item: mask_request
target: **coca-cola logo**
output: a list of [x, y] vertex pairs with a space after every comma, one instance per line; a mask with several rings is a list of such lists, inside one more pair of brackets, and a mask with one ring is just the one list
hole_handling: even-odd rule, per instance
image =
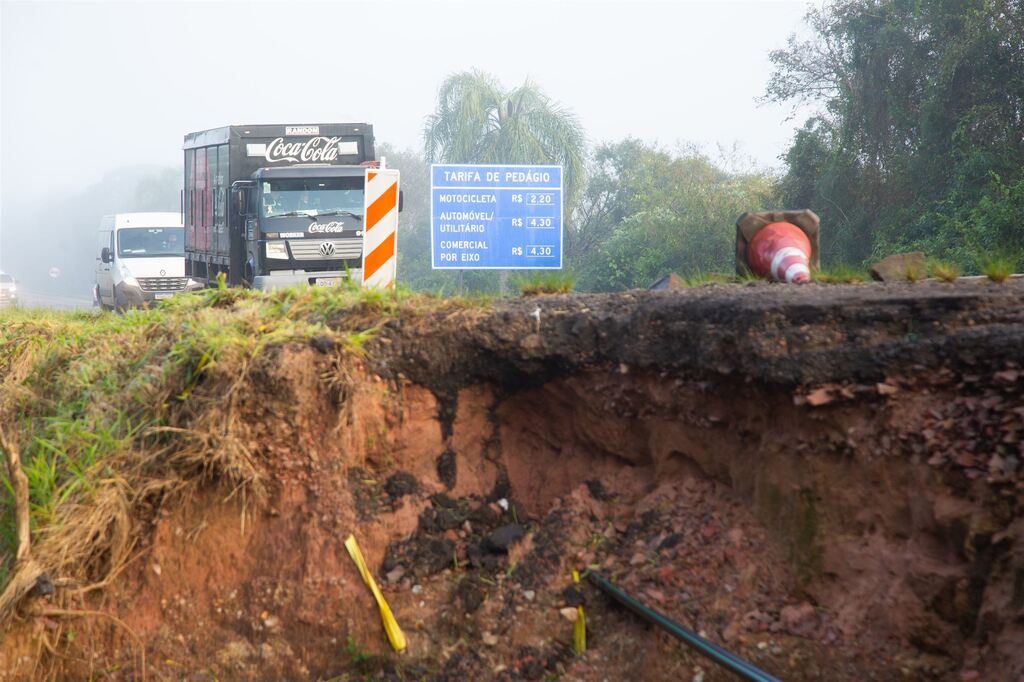
[[337, 221], [332, 221], [327, 223], [313, 223], [307, 230], [311, 233], [339, 233], [344, 231], [344, 223]]
[[266, 146], [265, 159], [271, 163], [284, 161], [299, 162], [330, 162], [338, 160], [340, 137], [331, 137], [317, 136], [304, 141], [291, 141], [281, 137], [276, 138]]

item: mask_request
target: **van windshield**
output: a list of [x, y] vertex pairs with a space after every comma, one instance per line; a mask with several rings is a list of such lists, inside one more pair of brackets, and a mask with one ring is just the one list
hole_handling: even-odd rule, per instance
[[163, 256], [184, 256], [184, 249], [183, 242], [184, 230], [180, 227], [165, 227], [161, 228], [124, 228], [117, 231], [118, 250], [118, 257], [123, 258]]

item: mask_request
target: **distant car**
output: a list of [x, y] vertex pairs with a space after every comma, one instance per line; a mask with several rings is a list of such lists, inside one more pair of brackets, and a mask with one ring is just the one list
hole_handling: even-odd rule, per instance
[[9, 274], [0, 272], [0, 306], [16, 306], [18, 302], [17, 284], [14, 278]]

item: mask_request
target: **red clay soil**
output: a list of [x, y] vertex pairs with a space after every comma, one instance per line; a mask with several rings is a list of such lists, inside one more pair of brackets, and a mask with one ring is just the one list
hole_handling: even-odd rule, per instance
[[[388, 323], [342, 392], [325, 380], [337, 358], [321, 344], [275, 348], [257, 360], [241, 413], [246, 437], [270, 483], [267, 500], [242, 499], [212, 483], [187, 504], [156, 505], [139, 519], [137, 557], [107, 589], [88, 596], [81, 607], [108, 614], [67, 623], [27, 615], [3, 641], [0, 678], [131, 679], [731, 680], [735, 678], [619, 608], [585, 582], [579, 587], [588, 621], [588, 652], [572, 654], [572, 624], [561, 612], [581, 596], [571, 590], [570, 570], [597, 570], [645, 602], [784, 680], [1018, 680], [1024, 673], [1024, 563], [1020, 514], [1024, 426], [1024, 287], [921, 285], [910, 287], [711, 287], [685, 292], [547, 298], [503, 303], [493, 309], [400, 318]], [[342, 544], [353, 532], [409, 641], [405, 654], [390, 653], [376, 608]], [[59, 632], [54, 654], [40, 651], [36, 634]]]

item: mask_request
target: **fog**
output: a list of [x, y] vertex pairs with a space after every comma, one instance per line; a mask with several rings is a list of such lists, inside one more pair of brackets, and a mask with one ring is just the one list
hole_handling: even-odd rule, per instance
[[509, 86], [529, 78], [578, 115], [592, 144], [633, 136], [664, 144], [735, 145], [761, 167], [777, 166], [799, 117], [789, 120], [787, 108], [757, 105], [770, 71], [768, 53], [799, 28], [807, 3], [474, 2], [272, 3], [0, 3], [0, 268], [17, 276], [31, 300], [58, 305], [90, 304], [96, 229], [102, 213], [131, 210], [178, 210], [177, 190], [166, 181], [181, 167], [181, 143], [185, 133], [235, 123], [308, 123], [362, 120], [373, 124], [378, 142], [419, 151], [424, 118], [433, 110], [438, 85], [449, 73], [474, 68], [492, 73]]

